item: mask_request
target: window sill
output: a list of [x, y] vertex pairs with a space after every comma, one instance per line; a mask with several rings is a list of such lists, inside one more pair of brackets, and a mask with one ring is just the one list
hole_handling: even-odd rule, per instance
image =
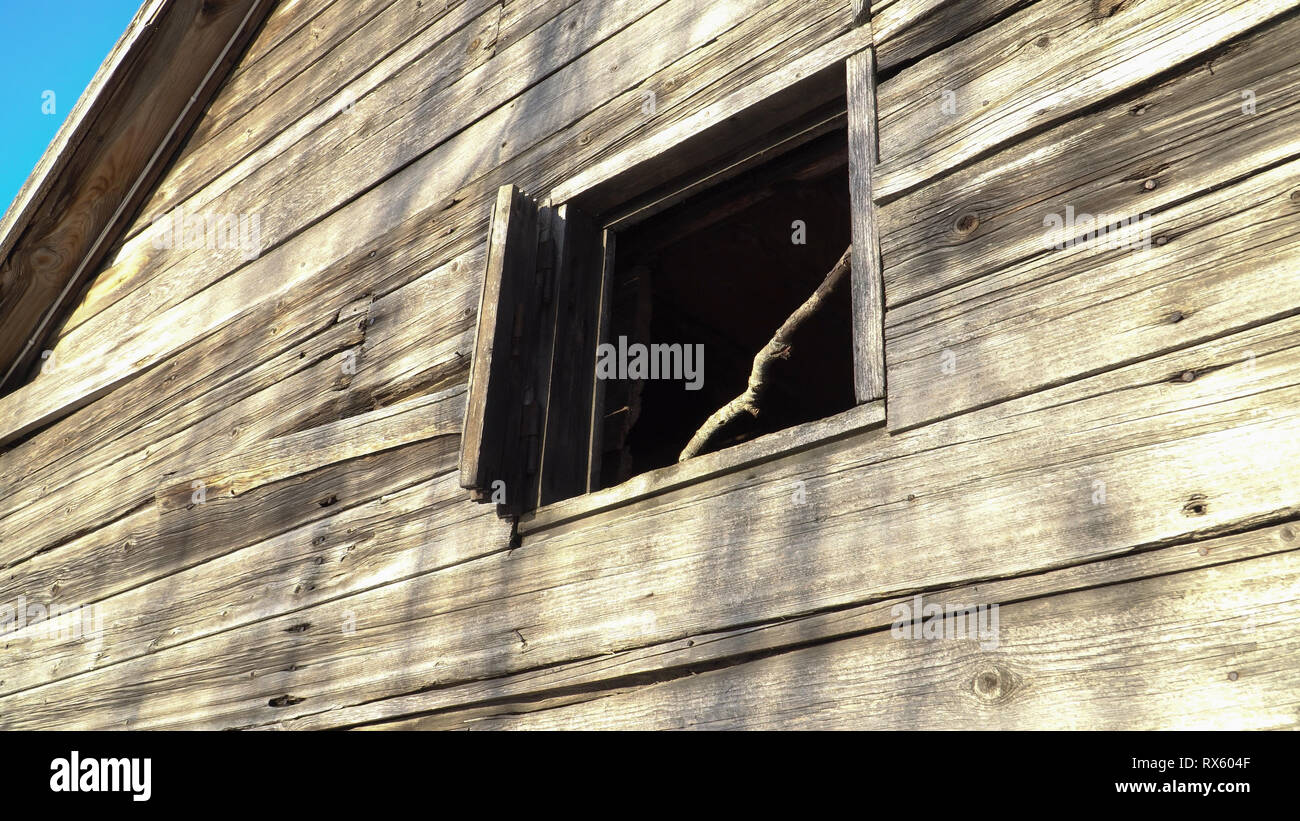
[[519, 535], [526, 536], [578, 519], [589, 516], [795, 453], [863, 431], [882, 426], [885, 420], [884, 401], [876, 401], [862, 404], [834, 416], [765, 435], [749, 441], [642, 474], [613, 487], [546, 505], [521, 519], [518, 528]]

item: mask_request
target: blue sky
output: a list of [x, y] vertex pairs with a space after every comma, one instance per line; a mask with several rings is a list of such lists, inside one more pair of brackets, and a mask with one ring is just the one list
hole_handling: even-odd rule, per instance
[[[106, 56], [126, 29], [142, 0], [0, 0], [0, 129], [0, 213], [6, 210]], [[47, 91], [53, 91], [53, 114], [42, 113]]]

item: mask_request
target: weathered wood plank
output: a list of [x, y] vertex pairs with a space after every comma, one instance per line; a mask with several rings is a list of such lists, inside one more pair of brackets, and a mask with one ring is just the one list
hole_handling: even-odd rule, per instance
[[[752, 140], [753, 130], [796, 119], [836, 92], [838, 83], [821, 83], [820, 76], [831, 78], [834, 65], [870, 41], [870, 28], [848, 32], [713, 103], [586, 168], [553, 188], [547, 201], [558, 204], [574, 201], [598, 215], [637, 197], [687, 171], [701, 170], [726, 155], [728, 147], [737, 148]], [[650, 212], [644, 210], [637, 216], [644, 218]]]
[[[261, 165], [331, 117], [349, 113], [348, 108], [417, 58], [440, 59], [444, 67], [436, 74], [429, 72], [426, 94], [457, 78], [456, 71], [469, 71], [491, 55], [499, 16], [487, 0], [454, 0], [445, 4], [393, 3], [389, 0], [365, 0], [361, 3], [335, 3], [308, 29], [274, 52], [275, 63], [246, 78], [234, 77], [202, 124], [207, 130], [196, 131], [189, 149], [159, 186], [134, 227], [132, 236], [148, 227], [154, 218], [189, 200], [199, 189], [211, 186], [219, 193], [255, 166], [240, 165], [255, 150], [262, 149]], [[434, 49], [451, 38], [468, 53], [457, 59], [450, 48]], [[197, 208], [216, 194], [209, 190], [192, 203]], [[274, 137], [277, 150], [264, 148]], [[456, 37], [469, 29], [474, 32], [469, 38]], [[480, 42], [476, 48], [467, 48], [476, 36]]]
[[[646, 12], [637, 1], [625, 0], [599, 7], [589, 0], [570, 10], [498, 56], [491, 55], [501, 6], [478, 0], [461, 7], [324, 101], [313, 100], [314, 109], [257, 151], [226, 170], [182, 206], [187, 211], [261, 215], [261, 247], [273, 247], [458, 133], [581, 55], [587, 38], [604, 36]], [[152, 248], [164, 226], [149, 226], [114, 262], [138, 270], [132, 277], [137, 285], [157, 279], [159, 284], [121, 308], [116, 307], [90, 320], [62, 341], [70, 347], [100, 331], [105, 323], [130, 324], [131, 317], [147, 317], [178, 303], [209, 279], [203, 272], [213, 266], [212, 254], [191, 248]]]
[[515, 186], [502, 186], [494, 206], [485, 274], [478, 309], [478, 321], [461, 444], [460, 476], [462, 487], [488, 493], [504, 490], [510, 498], [522, 492], [516, 467], [524, 457], [521, 446], [520, 411], [528, 389], [523, 366], [524, 324], [529, 314], [536, 316], [541, 307], [535, 300], [536, 269], [539, 239], [539, 216], [536, 202]]
[[[486, 247], [479, 244], [448, 264], [441, 265], [408, 284], [376, 299], [370, 309], [371, 323], [359, 358], [357, 371], [347, 393], [361, 395], [366, 403], [382, 407], [429, 390], [442, 390], [467, 383], [476, 330], [476, 314], [480, 291], [479, 279], [485, 267]], [[474, 240], [472, 229], [461, 236]]]
[[858, 404], [885, 399], [886, 381], [883, 324], [884, 302], [877, 219], [872, 191], [872, 178], [877, 161], [876, 88], [876, 70], [873, 50], [868, 48], [849, 56], [846, 62], [848, 114], [849, 163], [852, 218], [852, 309], [855, 394]]
[[[585, 701], [635, 689], [638, 678], [672, 679], [731, 661], [739, 663], [776, 651], [888, 629], [895, 623], [895, 605], [915, 603], [911, 597], [889, 599], [840, 611], [817, 614], [720, 633], [706, 634], [496, 679], [358, 705], [276, 723], [275, 729], [329, 729], [343, 727], [407, 730], [466, 728], [482, 716], [492, 717], [517, 712], [561, 692], [583, 693]], [[945, 607], [960, 607], [980, 603], [1009, 603], [1153, 577], [1300, 549], [1300, 533], [1292, 523], [1026, 576], [926, 592], [923, 601]], [[439, 715], [401, 718], [441, 710]]]
[[1055, 124], [1108, 97], [1134, 87], [1297, 6], [1296, 0], [1141, 0], [1101, 7], [1091, 0], [1052, 0], [1035, 4], [991, 28], [978, 33], [900, 73], [879, 87], [881, 164], [875, 183], [875, 196], [884, 202], [1026, 135]]
[[[113, 501], [126, 507], [100, 508], [98, 514], [108, 520], [141, 500], [124, 497], [126, 485], [118, 485], [119, 494], [96, 494], [94, 472], [146, 450], [146, 459], [165, 462], [169, 438], [178, 443], [175, 451], [196, 459], [215, 448], [228, 448], [321, 421], [403, 399], [422, 388], [436, 387], [440, 377], [466, 373], [468, 354], [438, 356], [441, 333], [430, 333], [429, 324], [448, 330], [455, 346], [458, 322], [472, 326], [481, 248], [433, 269], [408, 296], [421, 301], [419, 311], [398, 294], [382, 295], [425, 264], [429, 256], [450, 253], [470, 235], [434, 236], [420, 220], [376, 239], [314, 280], [311, 288], [297, 289], [276, 302], [267, 302], [212, 335], [186, 346], [180, 354], [102, 401], [81, 410], [48, 431], [0, 455], [0, 534], [4, 531], [3, 518], [33, 504], [57, 504], [60, 493], [94, 499], [96, 505]], [[60, 516], [46, 516], [38, 533], [47, 534], [70, 523]], [[434, 349], [412, 353], [410, 336], [416, 335]], [[79, 443], [76, 454], [68, 453], [71, 443]], [[381, 294], [373, 304], [368, 293]]]
[[999, 609], [999, 646], [984, 650], [977, 641], [899, 639], [886, 630], [548, 710], [482, 719], [462, 726], [474, 729], [1058, 729], [1081, 730], [1294, 728], [1300, 703], [1300, 669], [1292, 661], [1300, 647], [1300, 564], [1294, 551], [1226, 565], [1007, 605]]
[[[457, 389], [334, 424], [256, 444], [213, 468], [205, 468], [198, 480], [186, 479], [159, 491], [156, 503], [51, 551], [41, 553], [0, 582], [0, 591], [35, 602], [93, 602], [233, 551], [306, 522], [337, 514], [378, 496], [455, 469], [456, 439], [463, 406], [463, 389]], [[213, 531], [222, 533], [220, 539], [204, 538]]]
[[886, 313], [890, 429], [904, 429], [990, 404], [1296, 312], [1300, 306], [1276, 297], [1300, 264], [1300, 203], [1291, 198], [1300, 162], [1293, 161], [1154, 216], [1146, 248], [1108, 247], [1107, 237], [1036, 257], [975, 281], [908, 304]]
[[[189, 550], [183, 560], [160, 549], [184, 540], [176, 524], [159, 524], [131, 535], [132, 564], [114, 559], [109, 583], [117, 585], [116, 595], [100, 598], [110, 587], [95, 585], [87, 567], [63, 566], [56, 593], [29, 587], [25, 602], [66, 609], [95, 602], [92, 610], [102, 622], [102, 640], [96, 644], [70, 628], [84, 613], [76, 613], [5, 634], [5, 657], [0, 692], [10, 693], [125, 661], [267, 618], [291, 614], [307, 607], [509, 548], [509, 527], [487, 511], [465, 503], [451, 471], [454, 448], [417, 446], [371, 460], [346, 486], [349, 492], [368, 481], [375, 489], [392, 483], [399, 469], [421, 477], [441, 470], [443, 475], [342, 510], [276, 536], [217, 556], [207, 545]], [[223, 522], [207, 508], [188, 513], [203, 519], [204, 529], [220, 528], [228, 548], [240, 545], [249, 528]], [[285, 515], [301, 505], [289, 505], [292, 499], [276, 498], [277, 509], [254, 514], [251, 518], [284, 517], [284, 524], [303, 517]], [[304, 621], [305, 629], [350, 629], [348, 624], [328, 625]], [[227, 515], [249, 516], [247, 504], [228, 507]], [[340, 491], [343, 485], [335, 475], [332, 489]], [[318, 493], [326, 485], [312, 477]]]
[[[358, 102], [389, 90], [384, 84], [420, 55], [432, 66], [423, 75], [419, 94], [434, 96], [489, 57], [500, 8], [484, 0], [476, 0], [458, 7], [341, 89], [328, 73], [319, 91], [294, 87], [282, 90], [291, 100], [253, 96], [278, 114], [259, 120], [268, 126], [236, 128], [231, 135], [241, 141], [231, 145], [217, 145], [202, 153], [215, 164], [192, 172], [183, 167], [170, 177], [184, 186], [193, 174], [202, 174], [200, 187], [184, 200], [170, 195], [166, 179], [161, 194], [170, 198], [164, 207], [150, 203], [142, 217], [142, 229], [126, 241], [70, 322], [59, 339], [61, 347], [75, 346], [80, 338], [93, 335], [105, 323], [128, 325], [163, 309], [247, 261], [242, 252], [217, 253], [208, 246], [198, 248], [169, 241], [165, 233], [176, 219], [187, 215], [230, 214], [259, 222], [255, 251], [260, 252], [274, 243], [281, 232], [270, 230], [277, 224], [287, 232], [302, 224], [267, 212], [274, 201], [244, 191], [261, 178], [312, 165], [312, 158], [322, 152], [308, 150], [304, 141], [323, 129], [331, 133], [359, 127], [362, 117], [376, 118], [377, 105], [358, 107]], [[281, 130], [264, 136], [264, 129], [279, 124], [281, 115], [300, 114]], [[258, 146], [256, 139], [269, 137]]]
[[[319, 306], [306, 315], [282, 305], [268, 305], [258, 313], [255, 333], [240, 327], [241, 334], [216, 334], [200, 341], [105, 401], [82, 409], [44, 433], [0, 454], [0, 521], [26, 502], [22, 496], [24, 486], [38, 486], [42, 493], [58, 492], [74, 477], [90, 472], [211, 415], [212, 406], [225, 408], [330, 357], [362, 343], [366, 333], [360, 322], [340, 321]], [[147, 424], [149, 431], [143, 438], [136, 433]], [[277, 327], [276, 316], [287, 323]]]
[[[10, 604], [22, 597], [31, 604], [78, 606], [98, 602], [145, 585], [160, 583], [163, 590], [174, 575], [248, 547], [281, 538], [275, 535], [342, 516], [349, 522], [371, 510], [393, 511], [389, 498], [436, 476], [449, 476], [455, 469], [456, 443], [443, 440], [428, 440], [394, 450], [328, 465], [254, 489], [239, 502], [197, 506], [191, 511], [162, 511], [152, 504], [51, 551], [43, 553], [23, 564], [20, 571], [7, 573], [2, 585]], [[116, 616], [127, 617], [131, 611], [118, 611]], [[322, 507], [320, 502], [333, 498], [334, 502]], [[191, 606], [194, 600], [172, 604]], [[220, 531], [221, 539], [209, 538]]]
[[545, 360], [546, 399], [539, 452], [539, 472], [536, 492], [526, 509], [585, 493], [587, 489], [592, 417], [587, 409], [591, 408], [595, 389], [595, 358], [601, 314], [601, 292], [604, 268], [603, 232], [580, 210], [566, 204], [553, 211], [555, 258], [553, 299], [545, 319], [549, 346]]
[[[258, 442], [283, 422], [274, 416], [277, 409], [297, 406], [305, 396], [330, 395], [332, 382], [341, 374], [342, 357], [337, 357], [247, 399], [235, 407], [138, 451], [132, 451], [96, 472], [81, 475], [57, 492], [43, 492], [41, 486], [25, 486], [17, 495], [22, 503], [0, 522], [0, 560], [5, 568], [97, 528], [150, 502], [189, 475], [175, 492], [188, 502], [192, 480], [208, 480], [208, 471], [229, 462], [232, 444], [240, 434], [253, 444], [236, 450], [236, 454], [251, 447], [254, 454], [285, 446], [319, 452], [303, 459], [350, 459], [382, 448], [460, 432], [461, 389], [361, 415], [282, 438], [278, 444]], [[434, 413], [425, 407], [446, 397], [455, 406], [450, 411]], [[361, 441], [349, 441], [356, 426], [368, 433]], [[330, 435], [346, 439], [331, 446]], [[112, 495], [101, 492], [105, 486], [114, 488]], [[289, 455], [287, 465], [296, 464]]]
[[912, 3], [893, 4], [872, 21], [879, 70], [884, 73], [892, 72], [901, 65], [915, 61], [989, 26], [992, 21], [1031, 4], [1037, 0], [918, 0]]
[[224, 500], [238, 496], [262, 485], [282, 480], [326, 465], [358, 458], [420, 441], [459, 434], [465, 406], [465, 390], [459, 387], [280, 437], [256, 443], [210, 466], [196, 466], [201, 472], [159, 492], [156, 500], [161, 511], [192, 509], [191, 486], [195, 480], [204, 482], [210, 495]]
[[729, 447], [638, 475], [616, 486], [545, 506], [520, 520], [518, 530], [521, 535], [528, 535], [562, 523], [747, 468], [876, 427], [885, 421], [884, 402], [864, 403], [832, 417], [769, 434]]
[[[541, 533], [514, 549], [185, 645], [8, 697], [0, 705], [5, 726], [218, 726], [257, 724], [403, 693], [519, 671], [931, 588], [1055, 569], [1169, 543], [1294, 517], [1300, 508], [1291, 476], [1299, 445], [1291, 434], [1300, 400], [1296, 319], [1260, 330], [1032, 396], [995, 413], [973, 418], [960, 445], [935, 426], [897, 438], [869, 433], [749, 471]], [[345, 610], [376, 620], [353, 636], [285, 632], [300, 622], [337, 623]], [[1171, 382], [1162, 375], [1208, 360], [1226, 364], [1191, 383]], [[164, 671], [169, 686], [143, 703], [132, 697]], [[1245, 347], [1261, 353], [1249, 368], [1240, 359]], [[806, 484], [806, 504], [791, 500], [800, 480]], [[1105, 503], [1096, 504], [1097, 481], [1105, 481]], [[214, 669], [211, 658], [239, 659]]]
[[1098, 111], [1069, 121], [1041, 135], [879, 207], [887, 303], [896, 306], [982, 276], [1001, 267], [1046, 252], [1044, 219], [1051, 214], [1064, 214], [1068, 205], [1081, 214], [1108, 214], [1118, 218], [1150, 215], [1300, 153], [1300, 138], [1290, 126], [1300, 99], [1300, 59], [1293, 45], [1300, 36], [1300, 18], [1291, 16], [1216, 58], [1210, 68], [1200, 64], [1136, 96], [1127, 96]]
[[[131, 339], [111, 333], [120, 343], [108, 366], [89, 371], [75, 369], [79, 376], [37, 392], [32, 385], [0, 401], [0, 407], [10, 425], [0, 431], [0, 442], [37, 427], [98, 396], [152, 364], [166, 358], [184, 341], [218, 326], [247, 309], [250, 293], [259, 299], [275, 298], [335, 258], [348, 254], [356, 244], [422, 208], [431, 208], [484, 171], [506, 160], [506, 149], [489, 159], [480, 152], [488, 134], [499, 134], [509, 125], [519, 141], [508, 145], [511, 157], [590, 110], [589, 96], [603, 94], [589, 83], [576, 87], [568, 81], [589, 74], [614, 89], [622, 88], [626, 74], [658, 70], [645, 65], [672, 49], [646, 49], [641, 41], [648, 37], [663, 45], [662, 18], [650, 16], [584, 56], [572, 68], [547, 78], [529, 96], [540, 115], [518, 121], [510, 107], [499, 108], [408, 168], [405, 173], [373, 189], [312, 227], [291, 246], [280, 246], [178, 306], [162, 312], [136, 329]], [[692, 44], [707, 42], [711, 29], [696, 25], [681, 34]], [[598, 61], [621, 54], [620, 72], [591, 72]], [[93, 345], [67, 359], [81, 361], [102, 355]], [[725, 30], [732, 25], [732, 17], [709, 19]], [[266, 271], [294, 271], [293, 275], [268, 277]], [[743, 48], [729, 56], [742, 61], [749, 55]], [[73, 333], [83, 333], [94, 324], [92, 320]], [[808, 31], [824, 36], [824, 31], [814, 27]], [[262, 291], [269, 280], [277, 285]], [[750, 48], [754, 47], [753, 37], [746, 38]], [[744, 24], [758, 26], [760, 21], [752, 20]]]
[[[161, 179], [122, 238], [125, 243], [147, 228], [153, 220], [196, 192], [246, 155], [249, 146], [259, 146], [272, 134], [294, 122], [303, 112], [303, 107], [318, 100], [326, 86], [308, 84], [307, 76], [329, 84], [350, 78], [370, 63], [343, 55], [339, 44], [354, 36], [358, 27], [366, 29], [375, 15], [387, 10], [391, 16], [402, 10], [427, 8], [388, 0], [361, 0], [357, 2], [301, 3], [277, 3], [260, 31], [193, 129], [165, 175]], [[132, 291], [137, 286], [133, 266], [111, 265], [97, 276], [59, 332], [65, 335], [88, 318]], [[321, 64], [330, 63], [328, 73]], [[286, 93], [285, 85], [295, 87]]]
[[295, 2], [277, 3], [268, 15], [254, 40], [249, 45], [235, 70], [231, 72], [231, 80], [240, 73], [248, 71], [288, 38], [295, 34], [333, 4], [334, 0], [326, 0], [322, 3], [309, 3]]

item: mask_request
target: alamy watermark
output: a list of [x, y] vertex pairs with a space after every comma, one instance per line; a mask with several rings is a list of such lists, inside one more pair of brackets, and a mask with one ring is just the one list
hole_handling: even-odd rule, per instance
[[1060, 250], [1073, 247], [1091, 247], [1111, 249], [1144, 249], [1150, 247], [1152, 238], [1151, 227], [1152, 219], [1150, 214], [1120, 216], [1116, 215], [1077, 213], [1073, 206], [1067, 206], [1064, 214], [1047, 214], [1043, 220], [1043, 226], [1049, 229], [1043, 236], [1045, 247]]
[[13, 602], [0, 603], [0, 637], [29, 628], [31, 633], [42, 637], [60, 640], [74, 640], [97, 641], [103, 638], [104, 627], [103, 612], [95, 605], [66, 606], [57, 604], [46, 605], [38, 602], [29, 603], [25, 596], [20, 596]]
[[81, 757], [79, 751], [73, 749], [68, 756], [53, 759], [50, 764], [51, 775], [49, 784], [51, 792], [120, 792], [132, 794], [132, 801], [141, 802], [151, 799], [151, 758], [109, 758]]
[[617, 345], [610, 343], [601, 343], [597, 349], [596, 379], [641, 380], [647, 379], [684, 380], [686, 390], [699, 390], [703, 385], [704, 344], [653, 344], [633, 343], [629, 345], [626, 336], [618, 336]]
[[153, 239], [153, 247], [160, 250], [164, 249], [226, 251], [238, 251], [242, 260], [247, 261], [257, 258], [261, 252], [261, 218], [259, 213], [245, 214], [187, 213], [182, 206], [155, 217], [153, 226], [160, 229]]

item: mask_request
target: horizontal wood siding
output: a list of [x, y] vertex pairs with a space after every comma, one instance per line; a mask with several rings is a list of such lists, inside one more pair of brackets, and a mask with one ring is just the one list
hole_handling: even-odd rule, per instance
[[[1296, 727], [1300, 629], [1300, 300], [1300, 192], [1300, 11], [1283, 0], [878, 1], [860, 26], [848, 0], [362, 0], [277, 5], [57, 337], [53, 366], [0, 403], [0, 605], [92, 606], [104, 629], [93, 641], [67, 634], [76, 614], [0, 634], [0, 728], [571, 728]], [[468, 497], [457, 469], [493, 203], [503, 184], [537, 197], [611, 194], [610, 180], [661, 173], [645, 164], [799, 82], [832, 71], [865, 48], [875, 48], [880, 151], [871, 179], [884, 308], [885, 401], [541, 509], [514, 527]], [[933, 602], [999, 604], [999, 647], [892, 637], [893, 607], [919, 593]], [[259, 216], [257, 255], [159, 245], [155, 217], [178, 213]], [[1045, 246], [1045, 216], [1075, 212], [1150, 217], [1151, 247]]]

